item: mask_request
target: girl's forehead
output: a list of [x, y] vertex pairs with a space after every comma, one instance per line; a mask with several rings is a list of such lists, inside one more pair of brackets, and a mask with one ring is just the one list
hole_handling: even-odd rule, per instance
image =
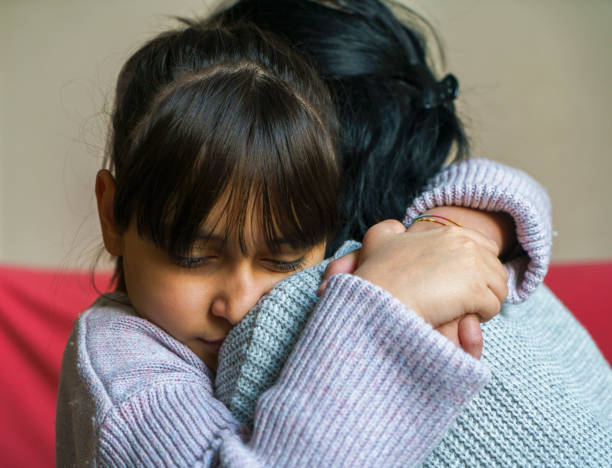
[[[264, 214], [260, 203], [256, 202], [255, 196], [249, 197], [248, 206], [239, 206], [234, 203], [225, 195], [219, 198], [201, 224], [197, 237], [197, 240], [229, 248], [240, 246], [247, 253], [253, 251], [260, 251], [271, 244], [287, 248], [298, 240], [283, 234], [280, 229], [277, 222], [270, 216], [268, 222], [264, 222]], [[266, 226], [273, 226], [274, 232], [266, 232]]]

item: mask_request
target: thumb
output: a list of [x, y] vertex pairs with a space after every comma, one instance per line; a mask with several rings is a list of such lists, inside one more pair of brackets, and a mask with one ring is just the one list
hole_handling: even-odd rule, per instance
[[480, 359], [482, 355], [483, 345], [483, 335], [478, 317], [474, 314], [468, 314], [462, 318], [459, 322], [458, 332], [459, 340], [464, 351], [476, 358]]

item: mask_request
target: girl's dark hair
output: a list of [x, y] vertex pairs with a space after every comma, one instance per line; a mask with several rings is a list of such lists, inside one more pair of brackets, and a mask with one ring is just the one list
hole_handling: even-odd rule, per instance
[[[280, 238], [296, 247], [307, 247], [329, 238], [336, 228], [339, 173], [335, 149], [337, 125], [333, 104], [327, 89], [310, 64], [273, 37], [254, 26], [242, 22], [226, 26], [218, 21], [183, 21], [186, 27], [161, 34], [142, 47], [126, 62], [118, 77], [109, 143], [109, 166], [116, 179], [114, 218], [120, 229], [124, 230], [134, 221], [139, 234], [171, 254], [185, 254], [200, 236], [200, 227], [217, 203], [222, 203], [226, 238], [231, 234], [238, 236], [242, 250], [246, 253], [244, 231], [248, 210], [256, 209], [252, 220], [271, 250], [278, 250]], [[117, 289], [125, 288], [120, 257], [116, 269]]]
[[398, 5], [414, 25], [409, 27], [401, 23], [387, 7], [377, 0], [329, 0], [325, 1], [299, 0], [240, 0], [234, 6], [220, 13], [229, 22], [247, 20], [279, 35], [316, 63], [317, 69], [331, 89], [341, 124], [339, 152], [342, 161], [343, 181], [339, 200], [340, 230], [335, 242], [328, 246], [331, 251], [347, 238], [361, 239], [367, 229], [376, 222], [389, 218], [402, 219], [411, 200], [441, 168], [455, 146], [454, 160], [467, 157], [468, 143], [452, 101], [433, 106], [426, 100], [435, 90], [438, 81], [428, 63], [424, 26], [428, 26], [437, 43], [437, 38], [427, 23], [413, 11]]

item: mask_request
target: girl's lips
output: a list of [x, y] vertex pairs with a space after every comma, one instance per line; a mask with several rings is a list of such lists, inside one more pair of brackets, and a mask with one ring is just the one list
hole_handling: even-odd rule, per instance
[[226, 338], [223, 338], [218, 340], [212, 341], [210, 341], [202, 339], [203, 343], [204, 342], [208, 349], [216, 353], [218, 353], [225, 339]]

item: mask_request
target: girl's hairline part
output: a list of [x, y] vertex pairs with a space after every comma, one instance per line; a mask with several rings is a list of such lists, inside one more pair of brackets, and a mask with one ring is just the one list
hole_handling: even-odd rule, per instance
[[[270, 73], [262, 66], [251, 60], [239, 60], [236, 67], [232, 67], [233, 63], [225, 62], [213, 65], [201, 73], [188, 73], [162, 87], [143, 116], [137, 123], [129, 136], [129, 140], [133, 142], [134, 137], [141, 131], [145, 121], [150, 117], [155, 109], [176, 89], [191, 82], [196, 82], [222, 72], [238, 72], [249, 69], [260, 76], [264, 76], [274, 81], [287, 89], [317, 121], [322, 130], [328, 137], [328, 142], [336, 139], [338, 135], [332, 135], [319, 112], [292, 86]], [[192, 19], [179, 16], [169, 16], [185, 27], [172, 30], [166, 30], [153, 37], [129, 57], [124, 66], [148, 45], [163, 36], [170, 36], [191, 29], [218, 29], [223, 27], [225, 20], [220, 13], [236, 3], [236, 0], [219, 1], [208, 17], [196, 17]], [[116, 169], [112, 145], [114, 138], [113, 120], [116, 109], [114, 107], [110, 116], [102, 164], [102, 168], [114, 173]], [[288, 45], [281, 37], [277, 37], [269, 31], [263, 30], [253, 23], [247, 21], [242, 22], [258, 30], [265, 38], [279, 53], [286, 55], [289, 49]], [[312, 67], [323, 84], [327, 87], [313, 64], [308, 57], [303, 54], [293, 50], [296, 55], [292, 58], [303, 62], [305, 66]], [[118, 81], [115, 87], [114, 106], [118, 99], [117, 93], [120, 83]], [[331, 146], [327, 149], [337, 156], [337, 149]], [[131, 76], [122, 86], [127, 87], [132, 78]], [[123, 67], [119, 73], [119, 80], [125, 71]], [[133, 149], [134, 145], [130, 144], [129, 151]], [[278, 47], [279, 43], [283, 47]]]

